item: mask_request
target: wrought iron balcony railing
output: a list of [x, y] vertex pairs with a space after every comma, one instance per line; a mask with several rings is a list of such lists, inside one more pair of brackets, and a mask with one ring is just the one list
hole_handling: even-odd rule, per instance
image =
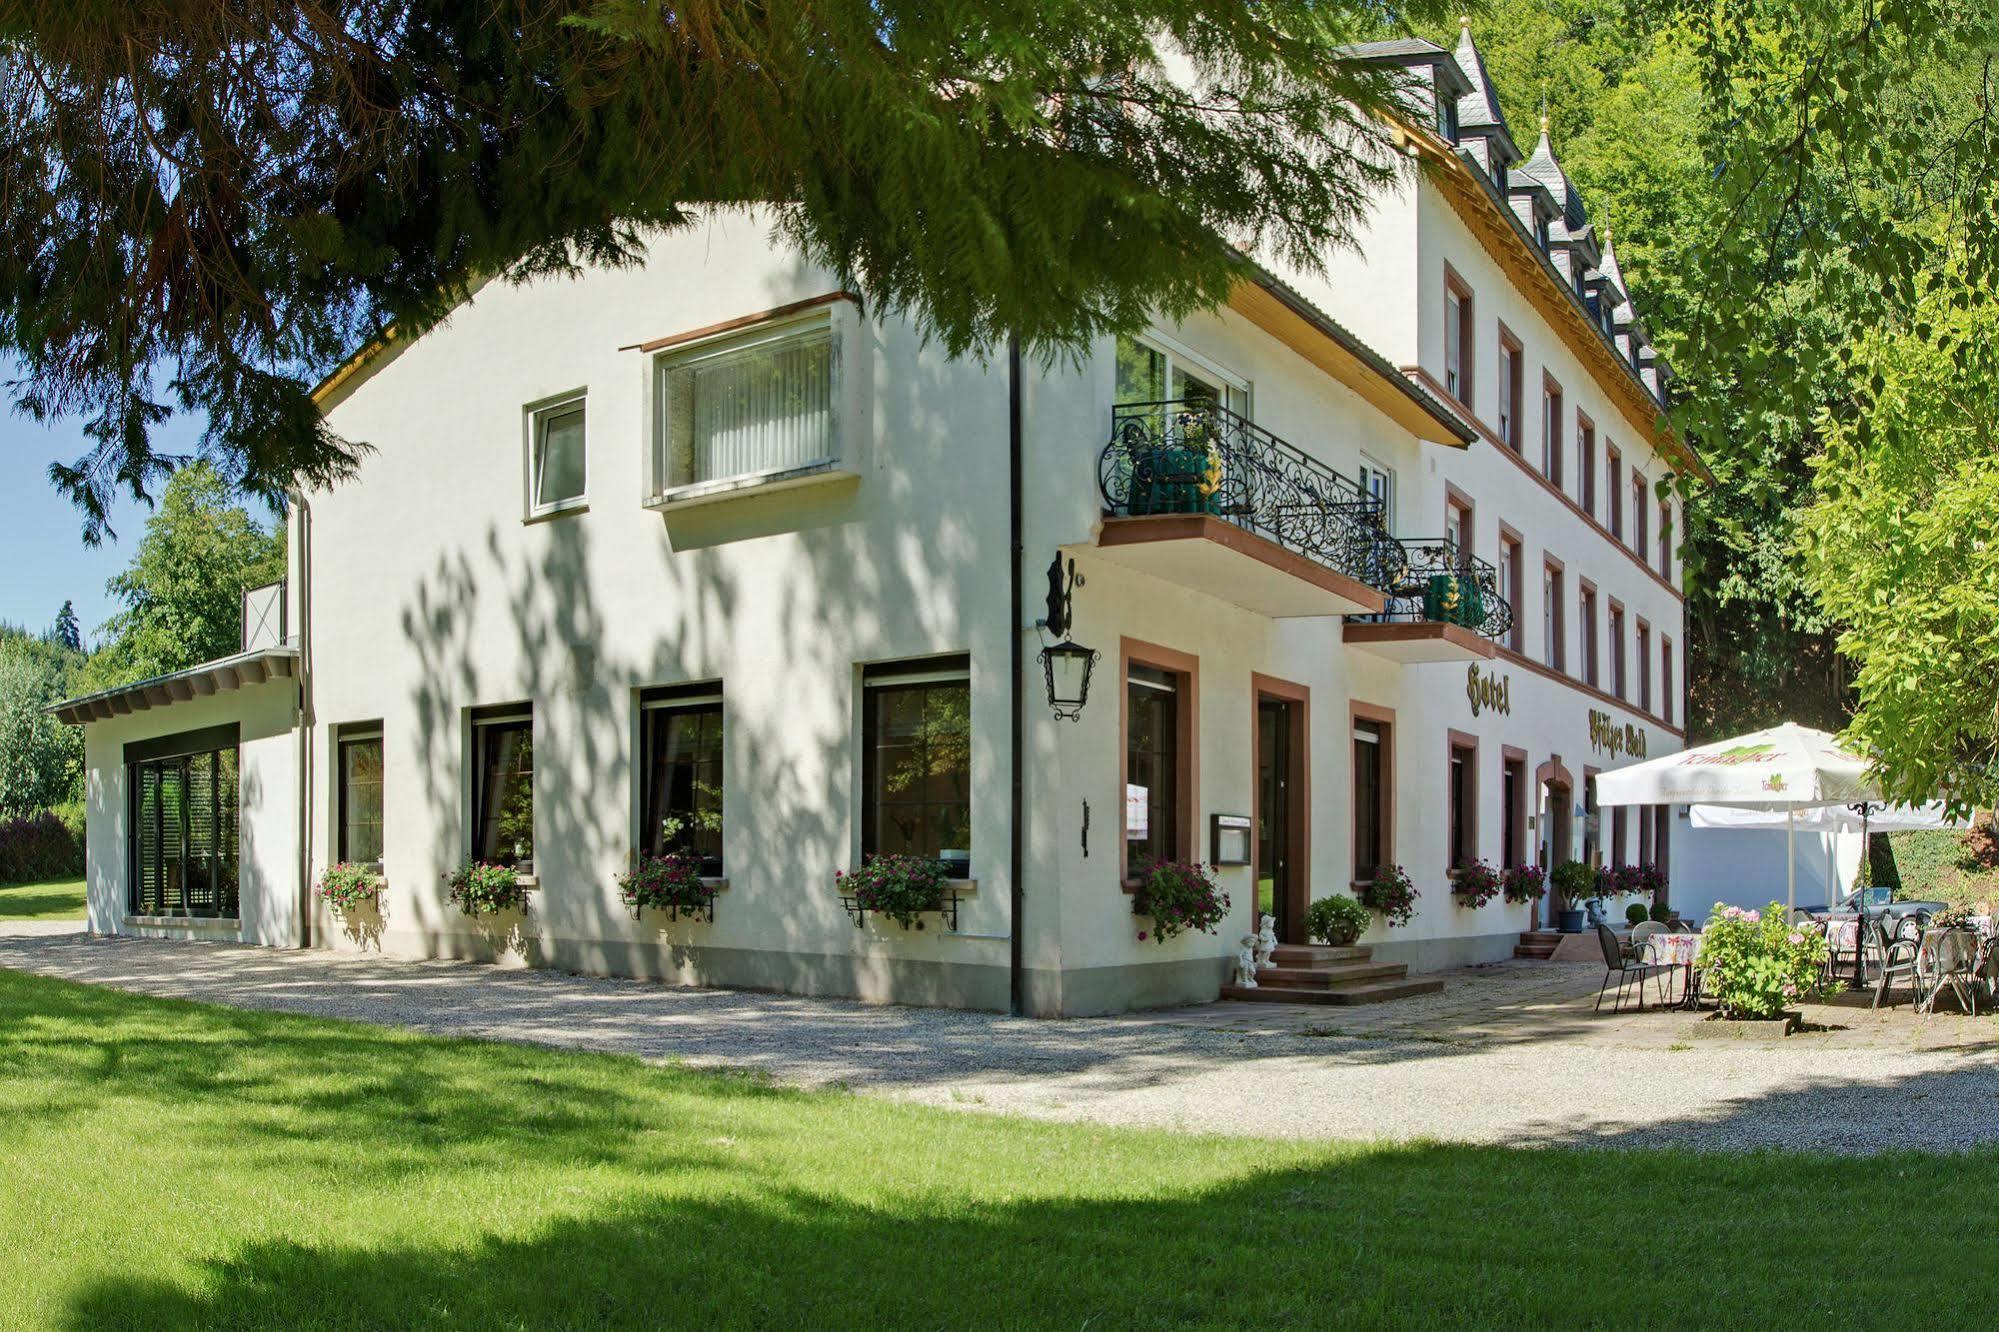
[[1401, 573], [1383, 588], [1388, 602], [1380, 615], [1351, 617], [1358, 620], [1393, 623], [1453, 623], [1495, 640], [1503, 640], [1512, 628], [1513, 608], [1499, 593], [1497, 571], [1490, 562], [1460, 549], [1450, 537], [1400, 539], [1404, 558]]
[[1386, 531], [1382, 504], [1355, 482], [1241, 416], [1205, 400], [1124, 403], [1114, 406], [1111, 437], [1100, 458], [1100, 484], [1106, 512], [1116, 516], [1199, 514], [1214, 516], [1271, 540], [1331, 569], [1386, 592], [1406, 562], [1400, 546]]

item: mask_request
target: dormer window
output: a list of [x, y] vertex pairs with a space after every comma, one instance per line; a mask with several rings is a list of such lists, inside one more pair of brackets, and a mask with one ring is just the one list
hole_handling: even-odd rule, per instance
[[1504, 161], [1494, 156], [1491, 174], [1497, 192], [1503, 197], [1509, 192], [1509, 173]]
[[1459, 135], [1459, 126], [1456, 101], [1440, 88], [1435, 93], [1435, 99], [1438, 107], [1437, 128], [1440, 136], [1448, 142], [1456, 143]]

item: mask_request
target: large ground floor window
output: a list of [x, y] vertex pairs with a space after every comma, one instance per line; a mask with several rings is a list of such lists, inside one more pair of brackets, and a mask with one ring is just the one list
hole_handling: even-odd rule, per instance
[[126, 745], [129, 810], [128, 859], [128, 909], [134, 914], [233, 918], [239, 911], [239, 764], [237, 727], [229, 726]]
[[909, 855], [944, 861], [952, 875], [971, 875], [971, 745], [969, 660], [964, 656], [870, 666], [864, 672], [862, 854]]
[[641, 695], [642, 773], [640, 848], [651, 855], [686, 854], [699, 859], [704, 876], [724, 874], [723, 827], [724, 762], [723, 702], [719, 687], [709, 685], [647, 691]]
[[379, 724], [344, 726], [337, 734], [337, 859], [354, 864], [380, 867], [383, 857], [384, 794], [384, 762], [383, 737]]
[[1184, 734], [1191, 682], [1185, 673], [1133, 662], [1128, 665], [1126, 682], [1125, 827], [1126, 874], [1142, 878], [1154, 863], [1182, 858], [1186, 841], [1183, 778], [1189, 737]]
[[1357, 716], [1353, 723], [1353, 880], [1358, 883], [1372, 882], [1392, 856], [1392, 829], [1391, 799], [1392, 783], [1391, 724], [1384, 719]]
[[532, 871], [534, 851], [534, 819], [532, 710], [527, 704], [509, 707], [474, 710], [472, 721], [474, 834], [470, 850], [473, 858]]

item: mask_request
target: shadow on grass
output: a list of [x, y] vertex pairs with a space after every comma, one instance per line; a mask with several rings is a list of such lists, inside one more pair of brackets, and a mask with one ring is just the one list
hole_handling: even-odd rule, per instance
[[[1042, 1326], [1236, 1326], [1850, 1322], [1907, 1298], [1907, 1268], [1839, 1256], [1896, 1251], [1908, 1241], [1906, 1214], [1876, 1206], [1884, 1180], [1923, 1204], [1925, 1269], [1960, 1275], [1925, 1287], [1931, 1319], [1968, 1322], [1983, 1309], [1989, 1208], [1999, 1156], [1891, 1157], [1864, 1163], [1807, 1155], [1535, 1150], [1433, 1145], [1350, 1147], [1206, 1139], [971, 1116], [576, 1055], [154, 1000], [0, 973], [0, 1174], [35, 1175], [1, 1211], [0, 1252], [45, 1254], [10, 1277], [38, 1324], [97, 1327]], [[29, 1198], [36, 1181], [83, 1195], [56, 1224]]]

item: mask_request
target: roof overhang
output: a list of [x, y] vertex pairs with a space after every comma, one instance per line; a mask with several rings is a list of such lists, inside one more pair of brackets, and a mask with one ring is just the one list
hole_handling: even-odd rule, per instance
[[1391, 363], [1270, 272], [1257, 265], [1249, 278], [1236, 284], [1229, 297], [1228, 307], [1351, 389], [1378, 410], [1419, 439], [1460, 448], [1468, 447], [1477, 434], [1445, 405], [1411, 382]]
[[53, 704], [47, 710], [65, 724], [82, 725], [236, 690], [279, 678], [291, 678], [297, 673], [298, 648], [290, 646], [267, 646], [216, 660], [183, 670]]

